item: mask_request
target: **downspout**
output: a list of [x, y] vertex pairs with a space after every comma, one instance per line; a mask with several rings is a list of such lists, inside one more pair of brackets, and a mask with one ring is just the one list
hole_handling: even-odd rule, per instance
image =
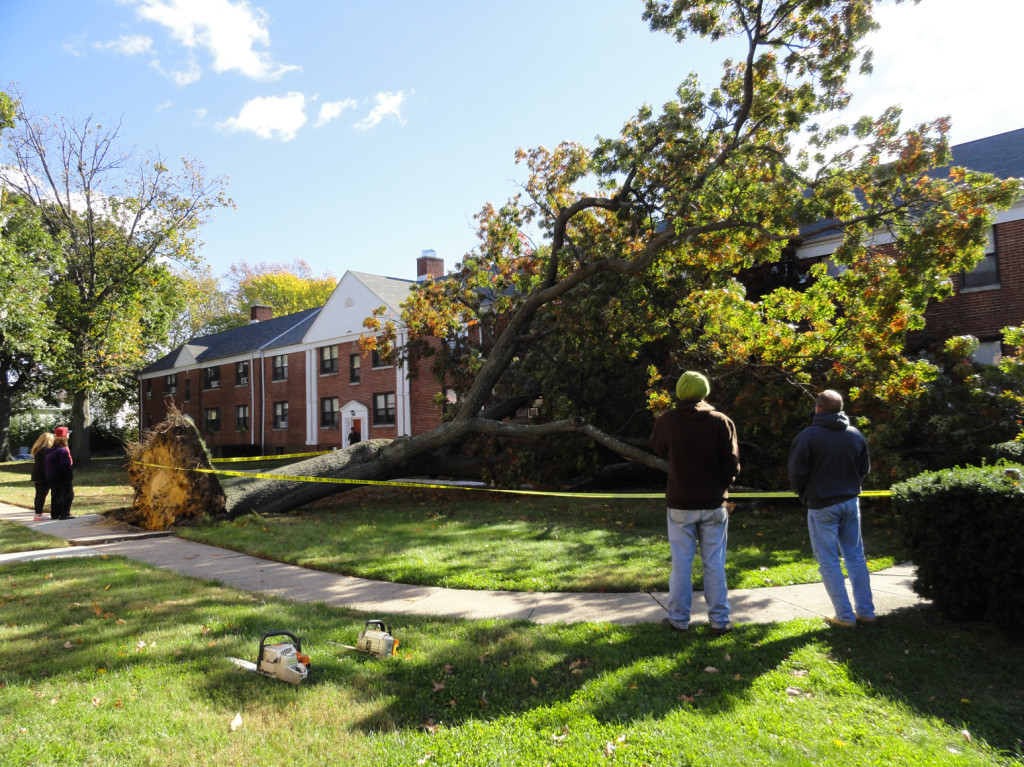
[[255, 385], [256, 379], [255, 374], [255, 358], [252, 352], [250, 352], [250, 392], [250, 411], [253, 419], [249, 429], [250, 437], [250, 445], [255, 445], [255, 425], [254, 421], [255, 415]]
[[260, 366], [260, 371], [261, 405], [260, 414], [261, 438], [260, 443], [261, 451], [261, 455], [266, 455], [265, 434], [265, 358], [263, 350], [259, 350]]

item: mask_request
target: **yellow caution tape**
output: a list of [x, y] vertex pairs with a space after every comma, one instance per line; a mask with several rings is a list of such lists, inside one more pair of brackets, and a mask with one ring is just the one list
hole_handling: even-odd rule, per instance
[[313, 457], [326, 454], [336, 451], [329, 450], [316, 452], [291, 454], [228, 458], [217, 458], [211, 459], [211, 463], [251, 462], [276, 460], [309, 457]]
[[[664, 499], [664, 493], [578, 493], [514, 489], [502, 489], [486, 486], [474, 486], [359, 479], [289, 475], [196, 468], [192, 469], [137, 462], [143, 466], [181, 471], [192, 471], [220, 475], [281, 481], [365, 485], [430, 489], [484, 491], [496, 493], [574, 498], [613, 499], [619, 498], [638, 499]], [[787, 491], [771, 492], [731, 493], [729, 498], [797, 498], [795, 493]], [[861, 496], [881, 497], [892, 495], [890, 490], [868, 490], [862, 492]]]

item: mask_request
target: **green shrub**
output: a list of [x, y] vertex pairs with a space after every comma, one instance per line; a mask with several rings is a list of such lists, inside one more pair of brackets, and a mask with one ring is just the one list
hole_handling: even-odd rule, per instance
[[993, 463], [1002, 459], [1012, 462], [1019, 463], [1024, 463], [1024, 442], [1016, 441], [1010, 441], [991, 445], [987, 453], [988, 459]]
[[901, 536], [917, 569], [914, 589], [953, 619], [986, 619], [1004, 628], [1024, 627], [1024, 540], [1024, 467], [1004, 465], [997, 467], [967, 467], [924, 473], [892, 487], [892, 498], [899, 520]]

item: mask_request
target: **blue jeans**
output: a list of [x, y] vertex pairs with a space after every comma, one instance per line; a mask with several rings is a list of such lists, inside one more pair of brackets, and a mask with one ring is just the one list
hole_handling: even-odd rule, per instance
[[[862, 545], [859, 499], [855, 498], [820, 509], [808, 509], [808, 527], [813, 551], [825, 587], [835, 610], [835, 617], [844, 622], [854, 622], [857, 616], [864, 618], [874, 618], [875, 614], [868, 572]], [[853, 591], [854, 608], [851, 607], [840, 562], [840, 554], [845, 563]]]
[[729, 627], [730, 610], [727, 593], [725, 570], [728, 522], [728, 512], [724, 506], [716, 509], [700, 510], [685, 510], [667, 509], [667, 527], [672, 559], [672, 568], [669, 585], [668, 618], [678, 628], [689, 628], [692, 594], [691, 574], [693, 562], [699, 542], [704, 578], [704, 593], [711, 625], [716, 628]]

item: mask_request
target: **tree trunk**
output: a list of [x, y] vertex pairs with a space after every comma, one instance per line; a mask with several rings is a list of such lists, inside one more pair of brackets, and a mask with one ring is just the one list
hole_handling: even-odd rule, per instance
[[11, 401], [11, 392], [9, 387], [0, 385], [0, 460], [5, 462], [12, 460], [10, 441]]
[[[424, 434], [396, 440], [369, 440], [348, 448], [294, 464], [272, 473], [277, 474], [325, 478], [379, 480], [393, 479], [422, 465], [421, 461], [444, 448], [455, 448], [467, 437], [473, 434], [486, 434], [526, 440], [577, 431], [582, 432], [628, 459], [662, 471], [667, 470], [667, 461], [613, 438], [577, 419], [538, 425], [523, 425], [476, 418], [446, 423]], [[253, 512], [262, 514], [283, 512], [357, 486], [347, 484], [243, 478], [221, 482], [227, 498], [225, 506], [229, 518]]]
[[91, 407], [90, 392], [86, 390], [74, 392], [71, 411], [71, 437], [68, 441], [74, 463], [80, 466], [88, 465], [91, 460], [90, 442], [91, 420]]

